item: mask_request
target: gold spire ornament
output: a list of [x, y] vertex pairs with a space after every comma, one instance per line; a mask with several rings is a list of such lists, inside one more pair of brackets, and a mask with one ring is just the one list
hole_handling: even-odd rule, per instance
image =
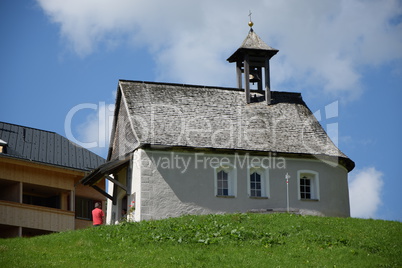
[[249, 27], [251, 27], [255, 24], [252, 22], [251, 16], [252, 14], [250, 9], [249, 11], [249, 15], [247, 15], [251, 18], [250, 19], [248, 23]]

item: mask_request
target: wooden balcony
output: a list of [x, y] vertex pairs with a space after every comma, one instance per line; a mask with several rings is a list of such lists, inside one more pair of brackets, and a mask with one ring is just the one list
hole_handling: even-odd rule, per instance
[[28, 228], [44, 230], [55, 232], [58, 232], [68, 230], [73, 230], [75, 227], [75, 219], [74, 212], [70, 211], [45, 207], [25, 204], [8, 201], [0, 201], [0, 224], [14, 226], [19, 226], [24, 228]]

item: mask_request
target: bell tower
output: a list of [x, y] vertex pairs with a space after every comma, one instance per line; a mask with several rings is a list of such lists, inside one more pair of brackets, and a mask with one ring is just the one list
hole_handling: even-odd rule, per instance
[[242, 88], [242, 77], [244, 73], [244, 85], [247, 104], [251, 102], [250, 93], [250, 83], [257, 83], [257, 92], [264, 93], [263, 88], [263, 79], [264, 77], [265, 99], [267, 105], [271, 104], [270, 73], [269, 60], [279, 51], [267, 45], [254, 31], [252, 27], [254, 25], [251, 19], [251, 12], [250, 14], [250, 20], [248, 24], [250, 26], [250, 30], [246, 38], [241, 45], [227, 60], [231, 63], [236, 61], [237, 84], [238, 88]]

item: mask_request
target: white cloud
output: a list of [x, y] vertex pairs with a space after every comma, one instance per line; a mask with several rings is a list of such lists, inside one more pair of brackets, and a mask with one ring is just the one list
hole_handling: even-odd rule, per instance
[[101, 102], [97, 105], [93, 106], [97, 108], [88, 115], [83, 123], [79, 124], [77, 128], [79, 144], [102, 156], [102, 157], [106, 157], [108, 151], [111, 131], [112, 129], [114, 110], [114, 104], [108, 104]]
[[353, 171], [350, 175], [349, 182], [349, 190], [350, 200], [351, 216], [361, 218], [375, 218], [378, 210], [382, 202], [381, 199], [381, 195], [384, 182], [383, 181], [383, 174], [379, 171], [372, 167], [362, 169]]
[[330, 94], [347, 98], [357, 98], [362, 92], [361, 67], [367, 65], [380, 65], [389, 61], [402, 59], [402, 25], [401, 21], [402, 3], [396, 0], [382, 1], [373, 0], [369, 1], [357, 0], [340, 1], [324, 0], [255, 1], [251, 2], [224, 0], [220, 1], [152, 0], [147, 1], [133, 0], [36, 0], [52, 21], [60, 25], [61, 34], [76, 53], [82, 56], [90, 54], [104, 46], [113, 48], [122, 42], [132, 42], [136, 46], [148, 47], [154, 58], [158, 72], [155, 76], [158, 80], [187, 83], [230, 86], [234, 86], [234, 68], [224, 60], [235, 51], [247, 34], [248, 9], [253, 9], [254, 29], [268, 44], [280, 50], [272, 67], [272, 81], [274, 89], [291, 90], [288, 86], [290, 81], [297, 81], [299, 88], [322, 90]]

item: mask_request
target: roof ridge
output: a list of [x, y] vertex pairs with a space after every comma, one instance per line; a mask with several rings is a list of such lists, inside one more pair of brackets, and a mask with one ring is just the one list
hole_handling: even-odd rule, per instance
[[216, 89], [222, 89], [239, 91], [243, 91], [244, 89], [235, 88], [233, 87], [213, 86], [198, 85], [192, 84], [180, 83], [164, 82], [144, 81], [134, 80], [130, 80], [120, 79], [119, 82], [123, 82], [140, 83], [147, 84], [166, 85], [176, 86], [189, 87], [199, 88]]
[[[229, 87], [217, 86], [207, 86], [203, 85], [187, 84], [181, 83], [161, 82], [147, 81], [133, 80], [119, 79], [119, 82], [140, 83], [144, 84], [165, 85], [177, 86], [188, 87], [200, 88], [213, 89], [218, 89], [234, 91], [239, 91], [243, 92], [244, 88]], [[292, 94], [301, 95], [301, 92], [280, 91], [272, 91], [271, 89], [271, 92], [279, 93]], [[257, 92], [256, 90], [252, 90], [252, 93]]]
[[62, 136], [62, 135], [57, 133], [57, 132], [45, 130], [37, 128], [25, 126], [12, 123], [4, 122], [5, 121], [0, 121], [0, 125], [1, 123], [11, 125], [18, 127], [26, 128], [35, 130], [40, 131], [56, 134]]

